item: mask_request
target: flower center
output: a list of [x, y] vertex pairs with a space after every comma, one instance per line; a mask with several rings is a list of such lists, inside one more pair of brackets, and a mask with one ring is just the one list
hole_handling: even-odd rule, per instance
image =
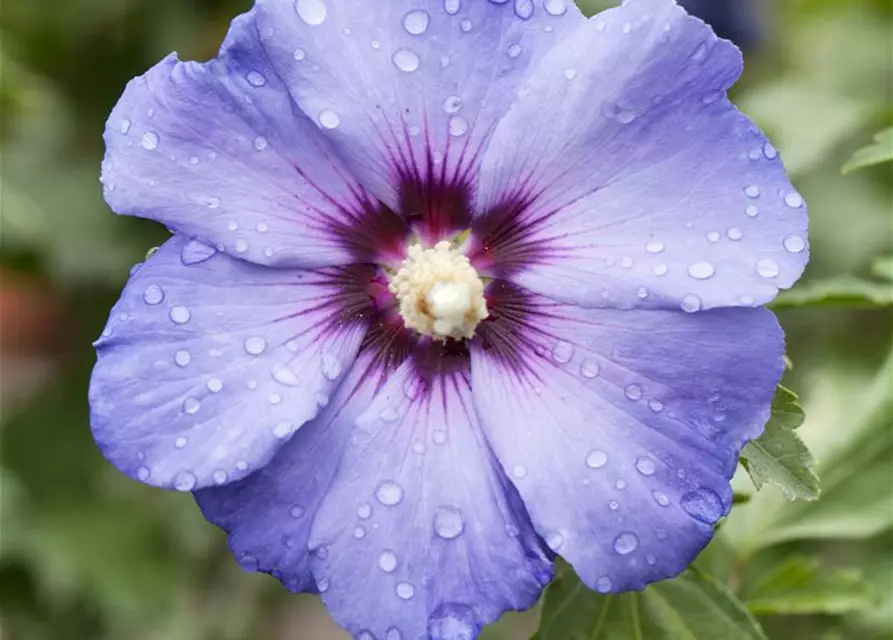
[[450, 242], [443, 241], [428, 250], [417, 244], [409, 247], [407, 257], [391, 280], [389, 288], [399, 301], [399, 311], [406, 327], [438, 340], [472, 338], [478, 324], [489, 315], [483, 293], [484, 285], [478, 274], [465, 255], [453, 248]]

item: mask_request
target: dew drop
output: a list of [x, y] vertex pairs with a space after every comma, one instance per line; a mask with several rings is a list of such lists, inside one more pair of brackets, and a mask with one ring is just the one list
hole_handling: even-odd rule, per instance
[[404, 491], [401, 485], [393, 481], [385, 481], [380, 484], [375, 493], [376, 498], [382, 505], [389, 506], [397, 506], [403, 499]]
[[292, 435], [295, 429], [293, 424], [286, 421], [282, 421], [277, 423], [273, 429], [273, 433], [275, 438], [281, 439], [285, 439]]
[[681, 507], [688, 515], [697, 520], [711, 525], [715, 524], [723, 515], [724, 509], [721, 499], [716, 493], [709, 489], [701, 488], [686, 494], [681, 498], [680, 503]]
[[257, 151], [261, 151], [265, 150], [268, 146], [268, 140], [262, 136], [258, 136], [254, 141], [254, 146]]
[[804, 203], [803, 199], [797, 192], [791, 192], [784, 196], [785, 203], [792, 208], [801, 208]]
[[150, 469], [144, 466], [139, 468], [137, 472], [137, 476], [139, 480], [145, 482], [149, 477], [151, 473]]
[[193, 490], [197, 483], [197, 479], [195, 475], [188, 471], [181, 471], [174, 479], [174, 488], [179, 491], [186, 492]]
[[594, 360], [586, 360], [581, 367], [581, 375], [585, 378], [590, 379], [594, 379], [599, 375], [600, 369], [599, 364]]
[[120, 130], [122, 134], [128, 134], [131, 128], [132, 124], [128, 118], [123, 118], [120, 124]]
[[637, 296], [638, 298], [643, 300], [647, 299], [648, 295], [648, 291], [646, 288], [642, 287], [640, 288], [639, 288], [637, 292]]
[[381, 570], [387, 573], [391, 573], [396, 569], [397, 563], [397, 558], [396, 554], [388, 550], [383, 550], [378, 557], [378, 565]]
[[468, 122], [463, 116], [454, 115], [449, 120], [449, 133], [455, 137], [460, 137], [466, 134], [468, 130]]
[[214, 471], [213, 476], [213, 481], [218, 485], [222, 485], [226, 483], [228, 478], [227, 473], [224, 471], [219, 469]]
[[718, 242], [721, 238], [720, 233], [716, 231], [709, 231], [706, 235], [707, 240], [712, 243]]
[[460, 96], [456, 95], [451, 95], [445, 99], [442, 106], [445, 112], [449, 114], [455, 114], [461, 109], [462, 103]]
[[513, 467], [512, 472], [513, 477], [518, 479], [522, 479], [526, 477], [528, 473], [527, 469], [524, 465], [518, 464]]
[[181, 261], [184, 266], [193, 266], [206, 261], [217, 253], [216, 249], [194, 240], [187, 243], [181, 250]]
[[611, 500], [610, 502], [609, 500], [609, 509], [613, 511], [617, 511], [618, 510], [620, 506], [619, 502], [615, 500]]
[[592, 450], [585, 459], [586, 466], [592, 469], [599, 469], [605, 466], [608, 461], [608, 456], [604, 451], [598, 450]]
[[420, 58], [415, 52], [407, 48], [401, 48], [393, 54], [392, 60], [396, 67], [402, 71], [408, 73], [415, 72], [420, 67]]
[[334, 356], [330, 354], [324, 354], [322, 357], [322, 373], [328, 380], [335, 381], [341, 374], [342, 370], [342, 366], [339, 360]]
[[478, 636], [480, 629], [475, 613], [468, 605], [450, 602], [446, 602], [438, 605], [431, 614], [427, 628], [427, 639], [432, 640], [470, 640]]
[[754, 185], [748, 185], [744, 190], [746, 195], [750, 198], [755, 199], [759, 197], [761, 192], [759, 187]]
[[385, 640], [403, 640], [403, 636], [401, 632], [395, 627], [391, 627], [386, 630]]
[[463, 533], [465, 526], [464, 515], [458, 508], [450, 506], [444, 506], [437, 509], [434, 516], [433, 527], [436, 534], [441, 538], [449, 540], [457, 538]]
[[321, 593], [327, 592], [330, 587], [330, 581], [326, 578], [320, 578], [317, 582], [317, 590]]
[[794, 235], [786, 237], [783, 243], [786, 250], [792, 253], [798, 253], [803, 252], [805, 248], [805, 242], [801, 237]]
[[639, 541], [636, 535], [631, 532], [623, 532], [614, 539], [613, 547], [616, 552], [621, 555], [627, 555], [633, 552], [638, 547]]
[[577, 72], [576, 69], [572, 68], [567, 68], [563, 73], [564, 77], [568, 80], [572, 80], [577, 76]]
[[751, 205], [746, 208], [745, 212], [747, 216], [753, 218], [758, 216], [759, 215], [759, 211], [757, 207], [753, 205]]
[[427, 31], [430, 20], [429, 14], [423, 10], [414, 10], [406, 13], [403, 19], [403, 27], [410, 35], [422, 35]]
[[763, 258], [757, 262], [756, 267], [757, 273], [761, 276], [768, 279], [774, 278], [778, 276], [780, 272], [778, 264], [772, 258]]
[[664, 406], [662, 402], [656, 399], [649, 400], [649, 407], [654, 413], [659, 413], [663, 410]]
[[179, 325], [187, 324], [191, 318], [191, 313], [185, 306], [175, 306], [170, 309], [169, 316], [171, 321]]
[[144, 293], [143, 299], [146, 304], [152, 306], [160, 304], [164, 299], [164, 291], [157, 285], [152, 284], [147, 287]]
[[300, 380], [299, 378], [292, 369], [285, 365], [277, 365], [272, 368], [271, 373], [272, 378], [277, 382], [283, 385], [291, 387], [295, 387], [300, 385]]
[[665, 248], [664, 244], [660, 242], [656, 241], [651, 241], [646, 244], [646, 252], [653, 254], [657, 254], [663, 252]]
[[306, 52], [302, 49], [298, 48], [294, 50], [293, 54], [294, 60], [299, 61], [304, 60], [306, 56]]
[[247, 74], [246, 78], [249, 83], [254, 87], [258, 88], [264, 86], [267, 82], [265, 77], [260, 73], [256, 71], [252, 71]]
[[382, 421], [387, 422], [395, 422], [399, 417], [399, 413], [396, 408], [390, 406], [385, 408], [380, 412], [379, 416]]
[[654, 474], [656, 470], [655, 463], [650, 458], [644, 457], [640, 457], [635, 464], [637, 471], [641, 474], [645, 476], [650, 476]]
[[158, 135], [152, 132], [148, 132], [143, 135], [141, 141], [141, 145], [145, 150], [152, 151], [156, 150], [159, 142], [159, 138]]
[[532, 0], [515, 0], [514, 7], [515, 14], [522, 20], [527, 20], [532, 17], [534, 10], [534, 5]]
[[545, 539], [547, 545], [552, 551], [557, 553], [565, 544], [565, 537], [559, 532], [552, 532], [547, 535]]
[[313, 26], [317, 26], [321, 24], [325, 21], [327, 14], [327, 8], [323, 0], [295, 0], [295, 10], [300, 18], [309, 25]]
[[638, 401], [642, 396], [642, 389], [639, 385], [633, 384], [629, 384], [625, 390], [625, 394], [628, 399], [632, 401]]
[[396, 583], [395, 591], [396, 595], [400, 598], [404, 600], [409, 600], [414, 596], [415, 590], [412, 584], [408, 582], [403, 581]]
[[337, 128], [340, 124], [340, 118], [337, 113], [330, 109], [323, 109], [319, 114], [318, 119], [320, 124], [323, 128], [331, 130]]
[[736, 227], [731, 227], [727, 230], [726, 234], [729, 239], [733, 241], [740, 241], [743, 237], [743, 233], [740, 228]]
[[595, 587], [596, 591], [600, 593], [607, 593], [611, 591], [613, 584], [610, 578], [606, 576], [601, 576], [596, 580]]
[[662, 507], [665, 507], [669, 505], [669, 500], [667, 496], [663, 493], [659, 491], [653, 491], [652, 494], [653, 498], [658, 505]]
[[567, 7], [564, 0], [546, 0], [544, 4], [544, 8], [548, 14], [554, 16], [558, 16], [562, 15], [567, 11]]
[[466, 33], [470, 32], [473, 26], [472, 22], [468, 19], [464, 19], [460, 21], [460, 30]]
[[259, 356], [266, 350], [266, 342], [263, 338], [256, 336], [247, 339], [244, 343], [244, 350], [250, 355]]
[[303, 506], [297, 505], [292, 505], [289, 510], [289, 516], [293, 519], [299, 519], [303, 517], [306, 511]]
[[574, 348], [569, 342], [561, 341], [556, 344], [553, 348], [551, 354], [554, 361], [559, 364], [566, 364], [571, 361], [574, 353]]
[[357, 514], [360, 519], [366, 520], [370, 518], [372, 514], [372, 506], [368, 503], [363, 502], [359, 505], [357, 509]]
[[653, 267], [653, 271], [654, 275], [659, 276], [663, 276], [667, 274], [669, 270], [668, 266], [665, 264], [658, 264]]
[[763, 153], [766, 158], [770, 160], [774, 160], [778, 155], [778, 150], [769, 142], [765, 142], [763, 149]]
[[183, 411], [188, 414], [192, 415], [198, 412], [200, 408], [201, 404], [199, 400], [195, 398], [191, 397], [185, 400], [183, 404]]
[[223, 382], [218, 378], [212, 378], [207, 381], [206, 385], [209, 391], [216, 394], [220, 392], [223, 388]]
[[688, 313], [695, 313], [701, 309], [702, 302], [700, 298], [693, 294], [689, 294], [684, 296], [681, 303], [682, 310]]
[[367, 533], [366, 529], [362, 526], [357, 526], [354, 530], [353, 534], [356, 539], [361, 539], [365, 537]]
[[188, 443], [188, 438], [181, 436], [176, 439], [174, 443], [174, 447], [178, 449], [182, 449], [186, 447]]
[[521, 55], [523, 51], [523, 48], [519, 43], [512, 44], [507, 50], [507, 53], [510, 58], [515, 59]]
[[444, 0], [444, 11], [449, 15], [456, 15], [459, 11], [461, 7], [461, 0]]
[[447, 438], [447, 432], [442, 429], [438, 429], [433, 432], [432, 437], [432, 441], [437, 445], [442, 445], [446, 442]]
[[711, 277], [715, 274], [715, 270], [711, 263], [704, 261], [691, 264], [688, 269], [688, 274], [693, 278], [701, 280], [709, 279]]

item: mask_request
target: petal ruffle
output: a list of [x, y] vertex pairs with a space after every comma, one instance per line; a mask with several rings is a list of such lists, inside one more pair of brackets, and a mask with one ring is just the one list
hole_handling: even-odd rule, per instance
[[724, 309], [690, 315], [677, 311], [583, 310], [517, 292], [503, 292], [500, 308], [506, 316], [527, 317], [523, 324], [513, 328], [520, 344], [510, 357], [497, 346], [472, 350], [472, 373], [475, 405], [493, 449], [520, 492], [538, 532], [553, 550], [565, 557], [588, 585], [605, 593], [633, 589], [680, 573], [712, 537], [715, 523], [731, 509], [732, 492], [729, 484], [742, 446], [760, 433], [769, 416], [772, 395], [783, 370], [784, 337], [773, 315], [764, 309]]
[[352, 444], [347, 449], [340, 473], [317, 516], [310, 541], [315, 553], [312, 565], [322, 597], [335, 619], [357, 638], [475, 638], [481, 626], [498, 618], [505, 610], [529, 608], [552, 575], [551, 561], [546, 557], [516, 493], [494, 459], [471, 406], [467, 365], [437, 378], [430, 389], [421, 389], [411, 361], [407, 361], [385, 384], [359, 420]]
[[366, 330], [361, 271], [336, 269], [318, 272], [270, 269], [233, 259], [197, 242], [176, 237], [165, 244], [132, 276], [112, 314], [102, 338], [97, 342], [98, 358], [90, 386], [91, 419], [94, 435], [105, 456], [126, 474], [154, 486], [187, 490], [222, 484], [245, 476], [265, 464], [299, 427], [316, 415], [351, 366]]
[[366, 3], [331, 0], [258, 0], [258, 23], [270, 35], [263, 41], [274, 66], [303, 110], [321, 125], [361, 182], [394, 209], [405, 195], [398, 192], [402, 181], [444, 184], [465, 183], [497, 121], [505, 114], [526, 74], [567, 30], [583, 20], [572, 0], [388, 0], [371, 9]]
[[583, 306], [683, 308], [689, 310], [765, 304], [798, 279], [807, 261], [807, 218], [804, 203], [789, 182], [778, 154], [756, 126], [729, 103], [725, 92], [741, 74], [741, 54], [730, 42], [719, 40], [704, 23], [687, 15], [673, 0], [631, 0], [588, 21], [550, 51], [522, 89], [520, 99], [500, 123], [484, 158], [477, 210], [484, 213], [477, 230], [495, 265], [519, 284], [553, 298]]
[[195, 237], [219, 249], [257, 263], [310, 268], [336, 265], [351, 261], [353, 247], [344, 229], [380, 214], [339, 161], [315, 125], [300, 112], [264, 52], [252, 13], [235, 20], [218, 58], [208, 63], [180, 62], [172, 55], [130, 84], [110, 116], [105, 133], [107, 152], [102, 168], [106, 199], [115, 212], [154, 219], [186, 236]]

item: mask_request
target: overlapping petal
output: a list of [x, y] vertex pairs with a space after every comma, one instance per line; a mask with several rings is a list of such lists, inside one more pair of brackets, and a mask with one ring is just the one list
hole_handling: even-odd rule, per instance
[[730, 104], [725, 93], [741, 73], [741, 54], [730, 42], [718, 40], [705, 24], [689, 16], [671, 0], [631, 0], [588, 21], [550, 51], [521, 90], [521, 97], [497, 128], [484, 160], [477, 210], [485, 216], [477, 222], [483, 243], [498, 267], [521, 284], [548, 296], [579, 305], [629, 308], [643, 305], [690, 310], [764, 304], [797, 280], [807, 261], [807, 222], [805, 205], [788, 180], [778, 154], [755, 125]]
[[553, 550], [565, 557], [589, 586], [604, 592], [634, 589], [680, 573], [712, 537], [714, 524], [730, 510], [732, 495], [729, 484], [742, 444], [760, 433], [769, 415], [770, 400], [783, 369], [783, 335], [773, 315], [764, 309], [725, 309], [688, 315], [680, 311], [581, 310], [509, 289], [500, 293], [503, 329], [512, 328], [526, 346], [508, 355], [497, 346], [472, 350], [472, 374], [475, 404], [489, 441], [523, 498], [535, 526]]
[[[506, 112], [526, 74], [569, 29], [583, 20], [572, 0], [390, 0], [371, 7], [365, 3], [340, 0], [259, 0], [257, 7], [259, 26], [270, 35], [263, 41], [273, 65], [302, 109], [323, 127], [358, 178], [392, 209], [401, 202], [400, 186], [408, 176], [445, 186], [466, 181], [498, 119]], [[430, 203], [435, 209], [444, 204], [436, 201]]]
[[331, 486], [355, 427], [355, 421], [371, 403], [385, 372], [376, 363], [370, 352], [361, 355], [330, 402], [315, 419], [301, 428], [268, 465], [239, 482], [196, 492], [195, 497], [206, 518], [228, 532], [231, 550], [244, 569], [271, 573], [294, 592], [317, 592], [316, 583], [310, 569], [311, 553], [308, 544], [312, 525], [319, 507]]
[[184, 235], [200, 239], [228, 253], [259, 263], [309, 268], [343, 264], [354, 255], [352, 227], [379, 215], [367, 196], [336, 157], [315, 124], [300, 112], [264, 52], [252, 13], [236, 19], [217, 59], [205, 64], [179, 61], [172, 55], [130, 84], [109, 118], [105, 134], [107, 154], [102, 168], [106, 199], [116, 212], [154, 219]]
[[90, 387], [91, 420], [95, 438], [106, 457], [126, 474], [152, 485], [189, 491], [239, 479], [263, 466], [293, 433], [320, 411], [351, 366], [366, 330], [361, 271], [336, 268], [320, 272], [269, 269], [234, 259], [197, 242], [177, 237], [165, 244], [132, 276], [112, 314], [102, 338], [97, 342], [98, 358]]
[[333, 617], [357, 638], [432, 638], [437, 639], [474, 638], [482, 625], [493, 621], [507, 609], [525, 609], [534, 603], [542, 587], [551, 577], [551, 562], [543, 552], [518, 497], [492, 455], [473, 410], [466, 364], [435, 379], [431, 388], [423, 388], [411, 359], [389, 378], [359, 420], [353, 442], [347, 447], [339, 475], [317, 516], [310, 543], [314, 550], [313, 571], [323, 598]]

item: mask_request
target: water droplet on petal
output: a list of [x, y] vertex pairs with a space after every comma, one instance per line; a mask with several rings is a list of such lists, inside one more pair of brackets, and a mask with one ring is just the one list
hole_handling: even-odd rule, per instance
[[254, 146], [257, 151], [261, 151], [265, 150], [268, 146], [268, 140], [262, 136], [258, 136], [254, 141]]
[[176, 439], [174, 443], [174, 447], [178, 449], [182, 449], [186, 447], [188, 443], [188, 438], [181, 436]]
[[330, 587], [330, 581], [326, 578], [320, 578], [317, 582], [317, 590], [321, 593], [325, 593]]
[[181, 325], [188, 323], [191, 318], [191, 314], [187, 308], [183, 306], [175, 306], [169, 311], [169, 316], [172, 322], [176, 324]]
[[385, 408], [380, 412], [379, 416], [382, 421], [387, 422], [395, 422], [399, 417], [399, 413], [396, 408], [390, 406]]
[[551, 532], [546, 536], [545, 540], [547, 545], [552, 551], [557, 553], [565, 544], [565, 537], [559, 532]]
[[472, 22], [468, 19], [464, 19], [460, 21], [460, 30], [466, 33], [470, 31], [473, 26]]
[[689, 275], [693, 278], [701, 280], [708, 279], [715, 274], [715, 270], [712, 264], [705, 261], [700, 261], [689, 266], [688, 271]]
[[577, 72], [576, 69], [572, 68], [567, 68], [563, 73], [564, 77], [568, 80], [572, 80], [577, 76]]
[[273, 367], [271, 371], [271, 375], [274, 380], [279, 383], [286, 386], [295, 387], [300, 385], [300, 379], [291, 368], [285, 365], [280, 364]]
[[805, 250], [805, 242], [801, 237], [794, 235], [786, 237], [784, 241], [784, 246], [787, 251], [794, 253], [799, 253]]
[[650, 476], [654, 474], [656, 470], [655, 462], [649, 458], [645, 457], [640, 457], [636, 462], [635, 466], [638, 472], [645, 476]]
[[368, 503], [363, 502], [359, 505], [357, 509], [357, 514], [359, 518], [365, 520], [370, 518], [372, 514], [372, 506]]
[[603, 467], [607, 464], [608, 458], [607, 454], [603, 451], [599, 450], [594, 450], [589, 453], [585, 461], [587, 466], [592, 469], [599, 469]]
[[341, 375], [342, 369], [340, 361], [334, 356], [330, 354], [324, 354], [322, 357], [322, 374], [329, 380], [334, 381]]
[[186, 492], [193, 490], [197, 483], [197, 479], [195, 475], [188, 471], [181, 471], [174, 479], [174, 488], [179, 491]]
[[520, 44], [514, 43], [507, 49], [507, 53], [510, 58], [515, 59], [519, 57], [523, 52], [523, 48]]
[[750, 198], [755, 199], [759, 197], [761, 192], [759, 187], [755, 185], [748, 185], [744, 190], [746, 195]]
[[718, 242], [721, 238], [720, 233], [714, 230], [715, 231], [709, 231], [706, 235], [707, 240], [712, 243]]
[[401, 632], [395, 627], [391, 627], [386, 630], [385, 640], [403, 640], [403, 636]]
[[743, 233], [740, 228], [736, 227], [731, 227], [727, 230], [726, 234], [729, 239], [733, 241], [740, 241], [743, 237]]
[[596, 591], [600, 593], [607, 593], [611, 591], [613, 584], [610, 578], [606, 576], [601, 576], [596, 580], [595, 587]]
[[702, 301], [697, 295], [689, 294], [684, 296], [681, 303], [682, 310], [688, 313], [693, 313], [699, 311], [701, 308]]
[[567, 7], [564, 0], [546, 0], [544, 4], [544, 8], [548, 14], [554, 16], [558, 16], [562, 15], [567, 11]]
[[723, 515], [724, 511], [724, 507], [720, 498], [716, 493], [709, 489], [701, 488], [697, 490], [686, 494], [681, 499], [680, 504], [682, 508], [688, 515], [697, 520], [705, 523], [711, 525], [715, 524]]
[[461, 7], [461, 0], [444, 0], [444, 11], [449, 15], [456, 15], [459, 11]]
[[402, 71], [408, 73], [415, 72], [420, 66], [420, 58], [415, 52], [407, 48], [403, 48], [396, 51], [393, 55], [392, 59], [395, 66]]
[[295, 9], [300, 18], [309, 25], [314, 26], [320, 25], [325, 21], [327, 14], [327, 8], [323, 0], [295, 0]]
[[423, 10], [414, 10], [406, 13], [403, 19], [403, 27], [410, 35], [422, 35], [427, 31], [430, 19], [429, 14]]
[[152, 151], [156, 150], [159, 143], [159, 139], [158, 135], [152, 132], [148, 132], [143, 135], [140, 145], [146, 150]]
[[217, 250], [200, 242], [194, 240], [187, 243], [181, 250], [181, 261], [184, 266], [193, 266], [206, 261], [216, 254]]
[[512, 476], [518, 479], [522, 479], [526, 477], [528, 473], [527, 468], [523, 465], [519, 464], [512, 468]]
[[358, 632], [354, 638], [354, 640], [377, 640], [375, 636], [370, 631], [366, 630], [362, 630]]
[[447, 432], [442, 429], [438, 429], [433, 432], [432, 437], [433, 442], [438, 445], [441, 445], [445, 443], [447, 439]]
[[273, 430], [274, 437], [281, 439], [285, 439], [292, 435], [295, 429], [293, 424], [289, 422], [285, 421], [281, 421], [276, 424]]
[[646, 252], [653, 254], [657, 254], [663, 252], [665, 247], [663, 243], [656, 241], [649, 241], [646, 245]]
[[354, 530], [353, 536], [357, 539], [363, 539], [367, 533], [366, 529], [362, 526], [357, 525]]
[[391, 573], [396, 569], [397, 563], [397, 559], [396, 554], [388, 550], [383, 550], [378, 557], [378, 565], [381, 570], [387, 573]]
[[766, 142], [763, 148], [763, 153], [766, 158], [770, 160], [774, 160], [778, 156], [778, 152], [776, 148], [770, 143]]
[[213, 480], [217, 486], [222, 485], [226, 483], [228, 478], [227, 473], [224, 471], [219, 469], [213, 472]]
[[382, 504], [386, 506], [397, 506], [403, 499], [404, 491], [401, 485], [393, 481], [385, 481], [380, 484], [375, 493], [376, 499]]
[[590, 379], [594, 379], [599, 375], [600, 369], [599, 364], [594, 360], [586, 360], [581, 367], [581, 375], [585, 378]]
[[746, 208], [745, 212], [747, 216], [753, 218], [753, 217], [757, 217], [759, 215], [759, 211], [757, 207], [753, 205], [751, 205]]
[[615, 538], [613, 545], [614, 550], [621, 555], [627, 555], [633, 552], [638, 547], [639, 541], [637, 536], [631, 532], [623, 532]]
[[415, 590], [412, 584], [405, 581], [401, 581], [396, 584], [395, 591], [396, 595], [400, 598], [404, 600], [408, 600], [412, 598], [415, 592]]
[[216, 378], [212, 378], [207, 381], [206, 385], [210, 392], [215, 393], [219, 393], [223, 388], [223, 383], [220, 379]]
[[449, 120], [449, 131], [452, 136], [457, 137], [463, 136], [468, 130], [468, 121], [462, 116], [454, 115]]
[[662, 402], [655, 399], [649, 400], [649, 407], [654, 413], [659, 413], [663, 410], [664, 406]]
[[664, 507], [669, 506], [669, 500], [667, 496], [663, 493], [659, 491], [653, 491], [652, 495], [655, 501], [659, 506]]
[[804, 203], [802, 198], [797, 192], [791, 192], [784, 196], [785, 203], [792, 208], [798, 208], [802, 207]]
[[244, 344], [244, 349], [248, 354], [256, 356], [260, 355], [266, 350], [266, 342], [263, 338], [255, 336], [247, 339]]
[[452, 95], [446, 98], [442, 106], [445, 112], [449, 114], [455, 114], [461, 109], [462, 103], [460, 96], [456, 95]]
[[323, 109], [319, 114], [318, 118], [320, 124], [323, 128], [331, 130], [337, 128], [340, 124], [340, 118], [336, 112], [330, 109]]
[[298, 48], [294, 50], [293, 54], [294, 60], [299, 61], [304, 60], [306, 56], [306, 52], [302, 49]]
[[176, 364], [181, 367], [187, 367], [191, 362], [191, 355], [189, 351], [181, 350], [176, 352], [174, 359]]
[[772, 258], [765, 258], [758, 261], [756, 267], [757, 273], [761, 276], [768, 279], [774, 278], [778, 276], [780, 272], [778, 264]]
[[128, 134], [132, 125], [131, 121], [127, 118], [123, 118], [120, 124], [120, 130], [122, 134]]
[[559, 364], [567, 364], [572, 359], [574, 352], [574, 347], [569, 343], [564, 341], [560, 341], [552, 348], [552, 359]]
[[427, 637], [431, 640], [470, 640], [478, 635], [481, 627], [478, 623], [473, 609], [465, 604], [446, 602], [438, 605], [431, 614], [427, 628]]
[[302, 506], [298, 505], [292, 505], [289, 510], [289, 516], [294, 519], [299, 519], [303, 517], [306, 511]]
[[527, 20], [530, 19], [534, 11], [534, 5], [532, 0], [515, 0], [514, 5], [514, 10], [517, 16], [523, 20]]
[[144, 301], [147, 305], [154, 306], [160, 304], [164, 299], [164, 291], [157, 285], [148, 285], [143, 296]]
[[653, 271], [654, 275], [659, 276], [663, 276], [667, 274], [669, 270], [667, 264], [658, 264], [653, 267]]
[[137, 476], [139, 480], [145, 482], [150, 476], [151, 472], [148, 467], [143, 466], [139, 468], [137, 472]]
[[246, 78], [249, 83], [254, 87], [261, 87], [267, 84], [266, 78], [260, 73], [256, 71], [252, 71], [247, 74]]
[[642, 389], [639, 385], [635, 384], [629, 384], [625, 390], [625, 394], [628, 399], [633, 401], [637, 401], [641, 398], [643, 393]]
[[465, 525], [464, 516], [462, 512], [458, 508], [450, 506], [444, 506], [437, 509], [434, 516], [433, 527], [436, 534], [441, 538], [449, 540], [457, 538], [463, 533]]
[[185, 400], [183, 404], [183, 411], [188, 414], [192, 415], [198, 412], [200, 408], [201, 404], [199, 400], [195, 398], [190, 397]]

